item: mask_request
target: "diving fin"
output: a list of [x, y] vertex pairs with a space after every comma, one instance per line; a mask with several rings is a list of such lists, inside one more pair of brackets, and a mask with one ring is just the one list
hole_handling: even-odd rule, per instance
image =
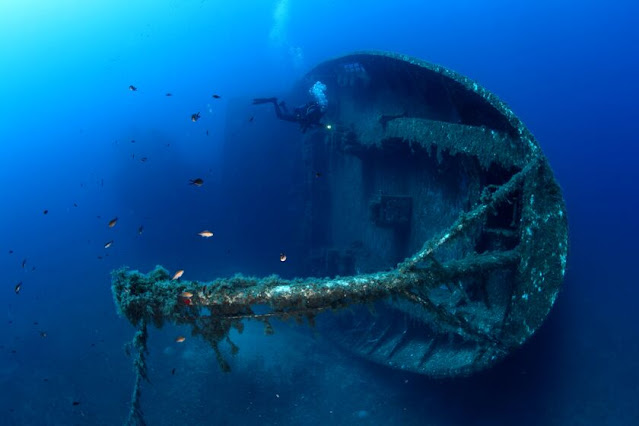
[[277, 98], [274, 97], [270, 98], [254, 98], [252, 104], [256, 105], [260, 104], [271, 103], [275, 103], [277, 102]]

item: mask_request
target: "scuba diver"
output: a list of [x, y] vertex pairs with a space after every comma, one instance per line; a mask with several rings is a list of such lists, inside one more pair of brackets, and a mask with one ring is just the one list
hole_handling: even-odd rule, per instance
[[259, 98], [253, 99], [253, 104], [256, 105], [268, 103], [273, 103], [277, 117], [282, 120], [299, 123], [301, 132], [305, 133], [308, 129], [313, 128], [324, 127], [320, 121], [324, 114], [327, 104], [325, 93], [326, 85], [318, 81], [314, 85], [308, 92], [314, 96], [315, 100], [308, 102], [302, 106], [295, 108], [291, 113], [288, 109], [284, 101], [278, 102], [277, 98]]
[[275, 110], [276, 116], [280, 119], [285, 121], [296, 122], [300, 124], [300, 130], [304, 133], [310, 128], [317, 127], [321, 127], [320, 119], [322, 118], [323, 112], [319, 104], [314, 101], [309, 102], [302, 106], [294, 109], [293, 112], [289, 112], [284, 101], [278, 102], [277, 98], [257, 98], [253, 100], [253, 104], [255, 105], [267, 103], [273, 103]]

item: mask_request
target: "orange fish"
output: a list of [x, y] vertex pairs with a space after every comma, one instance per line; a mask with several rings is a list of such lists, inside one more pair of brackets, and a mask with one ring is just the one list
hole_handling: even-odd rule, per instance
[[184, 272], [184, 270], [178, 270], [174, 275], [172, 279], [173, 280], [177, 280], [183, 276]]
[[116, 224], [118, 220], [118, 218], [116, 217], [114, 218], [110, 221], [109, 220], [108, 226], [109, 228], [113, 228]]
[[187, 339], [183, 336], [178, 336], [175, 340], [175, 342], [180, 343], [184, 342]]
[[285, 262], [287, 259], [287, 257], [285, 253], [280, 253], [280, 260], [281, 262]]
[[193, 293], [186, 291], [180, 294], [180, 296], [184, 298], [191, 298], [193, 297]]
[[213, 232], [206, 230], [199, 232], [198, 235], [204, 238], [209, 238], [213, 236], [214, 235]]

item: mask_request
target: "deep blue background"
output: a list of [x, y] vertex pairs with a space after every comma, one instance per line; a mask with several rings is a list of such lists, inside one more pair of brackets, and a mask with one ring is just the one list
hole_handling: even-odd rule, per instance
[[[2, 277], [0, 304], [6, 313], [0, 328], [0, 424], [116, 424], [126, 417], [133, 376], [122, 346], [134, 333], [126, 321], [116, 315], [109, 286], [109, 271], [124, 264], [144, 271], [156, 264], [187, 270], [188, 278], [207, 279], [237, 271], [287, 274], [279, 259], [265, 260], [276, 247], [252, 246], [240, 227], [217, 228], [231, 222], [220, 183], [227, 102], [231, 99], [285, 93], [295, 79], [323, 59], [356, 50], [373, 49], [397, 51], [447, 66], [474, 79], [506, 101], [538, 138], [564, 191], [569, 216], [570, 252], [564, 287], [546, 323], [535, 336], [503, 364], [468, 380], [438, 381], [378, 367], [350, 357], [304, 331], [280, 325], [275, 336], [264, 337], [256, 325], [240, 337], [241, 351], [232, 375], [221, 375], [207, 346], [193, 338], [178, 347], [172, 341], [181, 330], [170, 328], [151, 331], [150, 374], [154, 385], [145, 387], [144, 407], [152, 423], [277, 424], [390, 424], [624, 424], [639, 424], [639, 281], [637, 277], [638, 146], [639, 6], [635, 1], [286, 1], [60, 1], [10, 0], [0, 3], [0, 269]], [[193, 234], [210, 227], [217, 236], [206, 242]], [[194, 176], [206, 179], [202, 189], [186, 185]], [[203, 119], [193, 124], [188, 117], [199, 110]], [[116, 215], [120, 223], [112, 230], [105, 224]], [[277, 143], [266, 135], [254, 144]], [[274, 169], [287, 160], [272, 156]], [[106, 252], [102, 245], [113, 238], [116, 243]], [[22, 293], [13, 293], [16, 282], [23, 281]], [[282, 195], [273, 195], [272, 203], [286, 202]], [[255, 119], [273, 119], [258, 111]]]

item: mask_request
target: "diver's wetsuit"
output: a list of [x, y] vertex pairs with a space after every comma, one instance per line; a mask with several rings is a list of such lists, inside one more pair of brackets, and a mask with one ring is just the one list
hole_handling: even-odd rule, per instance
[[310, 102], [300, 107], [294, 109], [293, 113], [289, 112], [284, 102], [278, 103], [277, 98], [257, 98], [253, 100], [253, 104], [273, 103], [277, 117], [282, 120], [299, 123], [301, 131], [304, 133], [310, 128], [323, 126], [320, 122], [323, 115], [323, 112], [320, 106], [317, 102]]

